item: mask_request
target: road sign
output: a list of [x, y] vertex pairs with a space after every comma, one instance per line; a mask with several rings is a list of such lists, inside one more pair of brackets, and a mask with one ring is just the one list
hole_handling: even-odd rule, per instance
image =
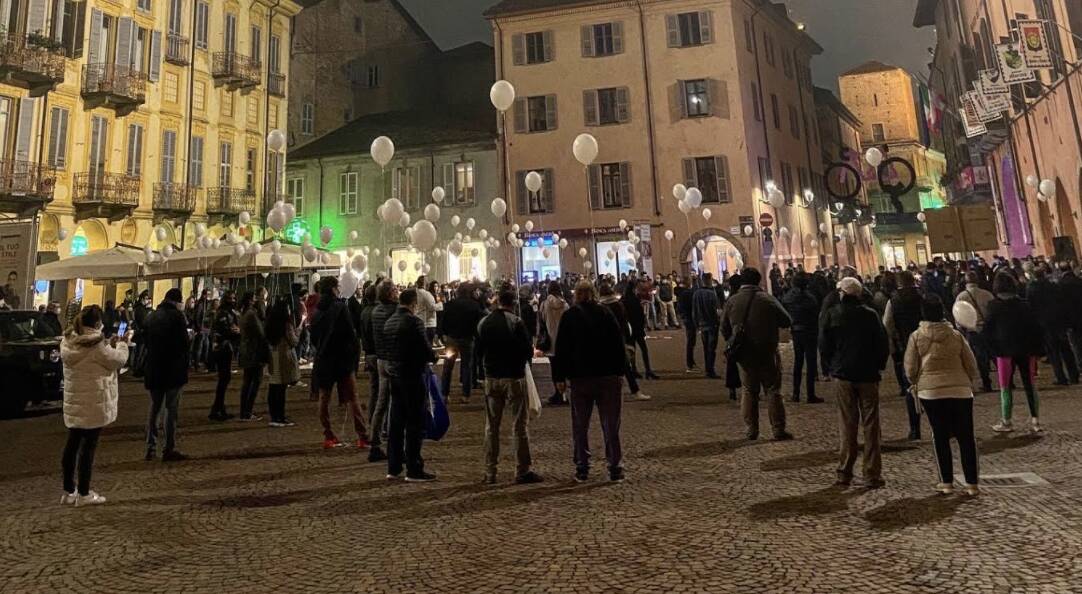
[[768, 213], [762, 213], [759, 219], [759, 223], [762, 227], [767, 228], [771, 227], [773, 225], [774, 219], [772, 215]]

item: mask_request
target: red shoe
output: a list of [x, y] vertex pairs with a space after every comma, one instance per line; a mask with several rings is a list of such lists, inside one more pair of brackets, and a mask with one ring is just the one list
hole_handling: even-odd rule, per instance
[[370, 445], [369, 441], [362, 438], [357, 440], [356, 445], [357, 449], [369, 449]]
[[339, 447], [343, 444], [336, 438], [330, 438], [324, 440], [323, 445], [323, 449], [331, 449]]

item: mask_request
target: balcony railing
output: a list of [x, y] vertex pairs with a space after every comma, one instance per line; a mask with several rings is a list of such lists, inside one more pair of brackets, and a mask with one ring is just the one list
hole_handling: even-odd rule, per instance
[[97, 209], [96, 216], [112, 216], [117, 211], [129, 211], [137, 207], [139, 203], [141, 183], [141, 178], [121, 174], [96, 171], [75, 173], [73, 186], [72, 201], [76, 207], [88, 207]]
[[271, 72], [268, 77], [268, 93], [273, 96], [281, 97], [285, 97], [287, 89], [286, 82], [286, 78], [284, 74]]
[[30, 214], [52, 201], [56, 178], [56, 168], [40, 165], [34, 162], [0, 159], [0, 212], [16, 214], [22, 216]]
[[212, 215], [237, 215], [245, 211], [253, 213], [257, 202], [253, 191], [238, 188], [222, 187], [207, 189], [207, 214]]
[[213, 54], [212, 74], [216, 81], [223, 83], [232, 88], [248, 88], [258, 86], [260, 82], [261, 65], [250, 57], [234, 52], [217, 52]]
[[165, 58], [167, 62], [178, 65], [185, 66], [190, 63], [190, 42], [188, 38], [174, 33], [168, 33], [166, 40], [166, 53]]
[[82, 94], [87, 101], [92, 103], [92, 107], [101, 106], [108, 106], [120, 109], [127, 108], [133, 109], [145, 102], [147, 79], [146, 73], [128, 66], [98, 63], [85, 65], [83, 69]]
[[39, 96], [64, 81], [66, 68], [66, 58], [63, 48], [58, 46], [49, 38], [36, 34], [27, 36], [7, 35], [0, 36], [0, 73], [9, 74], [12, 81], [30, 90], [32, 96]]
[[153, 197], [153, 209], [157, 211], [167, 211], [171, 213], [184, 213], [191, 214], [194, 210], [199, 188], [190, 187], [186, 184], [174, 183], [155, 183]]

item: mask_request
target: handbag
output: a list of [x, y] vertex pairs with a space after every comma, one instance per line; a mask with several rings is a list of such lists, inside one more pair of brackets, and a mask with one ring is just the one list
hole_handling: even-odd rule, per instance
[[542, 314], [538, 319], [537, 349], [545, 353], [549, 352], [552, 347], [552, 339], [548, 332], [547, 325]]
[[743, 318], [741, 323], [733, 328], [733, 334], [726, 343], [725, 352], [726, 357], [730, 359], [738, 360], [745, 349], [747, 340], [745, 328], [754, 304], [756, 294], [752, 293]]
[[443, 398], [436, 378], [430, 367], [425, 370], [426, 396], [426, 406], [424, 438], [433, 441], [440, 441], [448, 432], [450, 425], [449, 411]]
[[539, 417], [541, 413], [542, 405], [540, 397], [532, 371], [531, 367], [528, 363], [525, 368], [525, 376], [527, 391], [528, 410], [531, 419], [535, 419]]

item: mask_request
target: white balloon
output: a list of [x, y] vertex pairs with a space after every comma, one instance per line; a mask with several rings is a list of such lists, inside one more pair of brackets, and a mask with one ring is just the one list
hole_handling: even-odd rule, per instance
[[553, 233], [552, 235], [552, 239], [554, 243], [558, 243], [560, 241], [560, 237], [558, 233]]
[[465, 243], [469, 243], [473, 240], [472, 239], [470, 235], [464, 235], [461, 240]]
[[425, 207], [424, 214], [424, 218], [429, 221], [433, 223], [437, 222], [439, 220], [441, 213], [440, 207], [435, 204], [430, 204]]
[[501, 198], [496, 198], [492, 201], [490, 209], [493, 215], [498, 218], [503, 217], [506, 213], [507, 209], [507, 205], [506, 201]]
[[1056, 190], [1056, 185], [1054, 181], [1050, 179], [1044, 179], [1039, 184], [1039, 192], [1045, 196], [1049, 197], [1053, 196]]
[[516, 223], [512, 224], [511, 231], [513, 233], [518, 233], [520, 230], [520, 226]]
[[376, 214], [378, 220], [386, 222], [387, 219], [385, 214], [386, 204], [385, 202], [377, 207]]
[[174, 249], [172, 245], [167, 245], [162, 248], [161, 252], [164, 257], [168, 258], [172, 257], [174, 253]]
[[286, 201], [284, 200], [279, 200], [274, 203], [274, 208], [281, 208], [286, 205]]
[[1034, 188], [1038, 187], [1040, 181], [1036, 175], [1030, 174], [1025, 178], [1025, 182], [1027, 186]]
[[463, 236], [461, 232], [456, 232], [454, 238], [454, 239], [459, 241], [462, 242], [463, 240]]
[[543, 248], [542, 251], [542, 256], [546, 259], [550, 258], [551, 253], [549, 249], [547, 248]]
[[703, 197], [701, 191], [697, 188], [693, 187], [687, 189], [684, 201], [693, 208], [698, 208], [701, 206]]
[[479, 251], [477, 248], [473, 248], [470, 253], [474, 257], [478, 257], [479, 255]]
[[67, 229], [62, 228], [58, 230], [58, 238], [60, 241], [64, 241], [68, 237], [68, 233]]
[[704, 219], [704, 220], [709, 221], [712, 216], [712, 211], [708, 208], [704, 208], [702, 211], [702, 215]]
[[404, 232], [407, 238], [410, 242], [412, 242], [413, 230], [411, 227], [406, 227], [405, 229], [404, 227]]
[[404, 272], [407, 270], [408, 266], [407, 262], [403, 260], [400, 260], [397, 265], [398, 270], [402, 272]]
[[560, 239], [558, 243], [559, 247], [562, 249], [566, 249], [568, 245], [568, 241], [565, 239]]
[[251, 219], [251, 214], [247, 211], [242, 211], [238, 216], [238, 221], [240, 226], [246, 226], [250, 223]]
[[154, 254], [154, 252], [151, 246], [149, 245], [148, 245], [144, 247], [143, 251], [145, 256], [147, 260], [151, 260]]
[[532, 232], [534, 228], [534, 224], [532, 220], [528, 220], [524, 225], [525, 230], [528, 232]]
[[577, 136], [573, 143], [573, 156], [584, 166], [589, 167], [597, 158], [599, 151], [598, 142], [595, 137], [586, 133]]
[[225, 241], [228, 244], [234, 244], [239, 243], [237, 234], [230, 232], [226, 234]]
[[462, 218], [458, 215], [453, 215], [451, 219], [451, 223], [453, 227], [457, 227], [460, 223]]
[[348, 269], [339, 275], [339, 290], [341, 295], [348, 296], [354, 295], [361, 281], [361, 276]]
[[374, 161], [382, 167], [385, 167], [393, 158], [395, 151], [395, 146], [391, 139], [385, 136], [380, 136], [373, 141], [370, 148], [371, 155]]
[[394, 224], [400, 221], [405, 211], [402, 202], [396, 198], [391, 198], [384, 203], [383, 210], [383, 220], [387, 223]]
[[443, 253], [441, 249], [437, 247], [432, 250], [432, 256], [436, 258], [442, 257]]
[[206, 235], [199, 239], [199, 244], [202, 249], [210, 249], [213, 244], [213, 239], [209, 236]]
[[588, 251], [585, 247], [581, 247], [580, 249], [579, 247], [578, 253], [580, 257], [585, 258], [588, 252]]
[[745, 235], [748, 236], [752, 236], [754, 232], [754, 228], [750, 225], [746, 225], [743, 229]]
[[954, 304], [952, 310], [954, 320], [962, 327], [970, 331], [976, 331], [978, 328], [978, 313], [972, 304], [967, 301], [957, 300]]
[[489, 269], [493, 271], [497, 270], [499, 266], [498, 262], [495, 260], [490, 260], [488, 264]]
[[200, 238], [206, 234], [207, 230], [207, 226], [203, 223], [197, 223], [195, 227], [195, 237]]
[[700, 250], [704, 250], [706, 246], [706, 242], [701, 239], [696, 242], [696, 247]]
[[489, 235], [488, 231], [484, 229], [482, 229], [478, 234], [478, 235], [481, 240], [485, 240], [488, 239]]
[[325, 226], [320, 229], [320, 239], [323, 245], [326, 245], [330, 243], [333, 237], [333, 229], [328, 226]]
[[351, 242], [356, 242], [359, 237], [359, 233], [355, 230], [351, 230], [348, 235], [349, 238]]
[[431, 271], [431, 267], [429, 264], [425, 263], [421, 268], [421, 272], [425, 275], [429, 275]]
[[268, 227], [276, 232], [280, 232], [286, 224], [284, 212], [277, 208], [273, 208], [268, 214], [266, 218], [266, 225]]
[[261, 253], [263, 248], [260, 243], [251, 243], [248, 248], [249, 253], [254, 254], [252, 255], [257, 255]]
[[678, 208], [680, 212], [686, 215], [693, 209], [685, 199], [681, 199], [678, 203]]
[[819, 241], [814, 239], [809, 242], [809, 244], [812, 249], [817, 249], [819, 246]]
[[394, 264], [392, 257], [388, 255], [389, 256], [384, 256], [384, 268], [387, 269], [391, 269]]
[[525, 241], [521, 239], [517, 239], [515, 243], [516, 247], [520, 248], [524, 247], [525, 243]]
[[366, 245], [361, 247], [361, 253], [367, 256], [370, 252], [370, 248]]
[[286, 203], [278, 208], [282, 211], [285, 221], [286, 225], [296, 217], [296, 209], [294, 205], [290, 203]]
[[785, 237], [789, 236], [790, 232], [788, 228], [783, 226], [779, 228], [779, 232], [778, 232], [780, 237]]
[[828, 227], [827, 223], [820, 223], [819, 227], [819, 231], [824, 234], [826, 234], [828, 230]]
[[606, 253], [606, 258], [610, 260], [614, 260], [617, 256], [616, 252], [610, 249]]
[[460, 256], [462, 252], [463, 248], [462, 242], [456, 239], [450, 242], [447, 249], [450, 254], [456, 258]]
[[420, 271], [422, 267], [422, 263], [419, 260], [414, 262], [413, 267], [415, 271], [420, 272]]
[[674, 237], [674, 232], [671, 230], [666, 230], [664, 234], [665, 239], [669, 241], [672, 241]]
[[626, 220], [621, 218], [618, 222], [618, 227], [622, 230], [626, 229], [628, 225]]
[[884, 159], [884, 155], [880, 149], [873, 147], [867, 150], [865, 154], [865, 159], [870, 166], [878, 168]]
[[246, 250], [242, 244], [235, 244], [233, 247], [233, 253], [235, 257], [240, 258], [246, 254]]
[[543, 183], [543, 179], [539, 172], [531, 171], [525, 175], [525, 187], [531, 192], [535, 193], [541, 190]]
[[771, 206], [775, 208], [782, 208], [785, 204], [785, 194], [779, 189], [775, 187], [769, 190], [768, 195], [768, 201]]
[[924, 212], [918, 212], [916, 216], [916, 217], [920, 223], [921, 221], [923, 224], [926, 220], [926, 216]]
[[475, 219], [471, 217], [467, 219], [466, 224], [467, 229], [471, 231], [475, 228], [476, 224], [476, 223]]
[[159, 226], [155, 230], [155, 235], [158, 241], [164, 241], [167, 236], [167, 232], [165, 228]]
[[445, 199], [446, 193], [442, 186], [436, 186], [433, 190], [431, 194], [434, 203], [441, 203]]
[[583, 268], [588, 271], [588, 270], [592, 269], [593, 265], [592, 262], [588, 261], [584, 261], [583, 264]]
[[278, 239], [274, 239], [270, 244], [271, 248], [273, 254], [279, 254], [281, 250], [282, 244]]
[[373, 256], [378, 257], [380, 256], [381, 252], [379, 248], [375, 248], [371, 252]]
[[677, 183], [673, 188], [673, 196], [677, 201], [682, 200], [685, 198], [687, 190], [686, 185]]
[[409, 226], [411, 221], [409, 213], [403, 212], [399, 218], [398, 222], [399, 226], [404, 228]]
[[314, 246], [308, 245], [310, 246], [305, 246], [302, 250], [305, 260], [309, 262], [314, 262], [319, 256], [318, 252]]
[[502, 243], [498, 240], [493, 240], [493, 247], [495, 248], [499, 248], [501, 244]]
[[271, 255], [270, 262], [273, 268], [280, 268], [283, 263], [283, 256], [279, 253], [275, 253]]
[[490, 90], [490, 99], [494, 107], [501, 112], [505, 112], [513, 106], [516, 94], [512, 84], [505, 80], [499, 80], [494, 83]]
[[276, 152], [280, 152], [286, 147], [287, 139], [285, 134], [281, 129], [276, 129], [269, 132], [267, 139], [267, 145], [270, 150]]
[[211, 243], [212, 247], [212, 248], [216, 249], [220, 247], [221, 243], [220, 239], [216, 238], [214, 238]]
[[435, 247], [437, 240], [437, 231], [433, 223], [427, 220], [420, 220], [413, 227], [413, 232], [411, 236], [413, 246], [420, 251], [428, 251]]

